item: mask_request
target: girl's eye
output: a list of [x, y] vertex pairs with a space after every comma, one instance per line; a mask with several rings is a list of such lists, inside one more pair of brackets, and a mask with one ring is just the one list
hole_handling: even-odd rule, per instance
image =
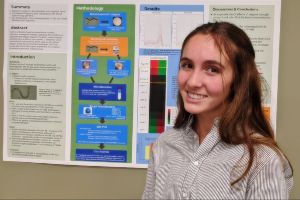
[[207, 69], [208, 72], [211, 73], [220, 73], [220, 69], [217, 67], [213, 66], [209, 66]]
[[180, 68], [182, 69], [186, 69], [186, 70], [194, 68], [192, 67], [194, 66], [190, 63], [180, 63]]

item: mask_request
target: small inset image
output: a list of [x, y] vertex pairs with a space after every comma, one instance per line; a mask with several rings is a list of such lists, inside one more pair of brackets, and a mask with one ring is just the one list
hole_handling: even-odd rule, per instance
[[99, 23], [99, 19], [92, 17], [90, 18], [85, 18], [85, 25], [90, 26], [97, 26]]
[[122, 98], [122, 91], [123, 90], [119, 89], [117, 91], [117, 100], [121, 100]]
[[86, 115], [92, 115], [92, 107], [83, 107], [83, 114]]
[[98, 52], [98, 46], [86, 46], [86, 52]]
[[122, 24], [122, 18], [120, 17], [113, 17], [113, 25], [116, 26], [121, 26]]
[[10, 88], [11, 95], [11, 99], [29, 100], [37, 100], [37, 86], [29, 85], [11, 85]]
[[82, 62], [82, 68], [85, 69], [89, 69], [91, 65], [91, 62], [88, 60], [86, 60]]
[[117, 55], [120, 54], [120, 47], [118, 46], [113, 46], [113, 54]]
[[116, 62], [115, 65], [115, 69], [118, 70], [122, 70], [123, 68], [123, 64], [120, 62]]

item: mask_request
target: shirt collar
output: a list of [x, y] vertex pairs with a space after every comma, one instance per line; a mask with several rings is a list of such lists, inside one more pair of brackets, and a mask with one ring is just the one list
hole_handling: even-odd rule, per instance
[[[192, 126], [193, 120], [194, 122], [194, 117], [191, 115], [188, 120], [188, 121], [187, 125], [185, 129], [183, 129], [183, 135], [184, 139], [187, 143], [187, 145], [192, 145], [191, 147], [196, 151], [199, 147], [199, 141], [197, 133], [193, 130]], [[204, 144], [201, 146], [208, 146], [205, 149], [209, 150], [210, 149], [218, 143], [221, 139], [219, 132], [219, 126], [220, 118], [216, 118], [211, 129], [208, 134], [202, 142], [201, 144]]]
[[[188, 119], [187, 125], [186, 126], [184, 132], [187, 135], [191, 135], [189, 134], [195, 133], [195, 132], [192, 127], [192, 125], [194, 121], [194, 115], [191, 114]], [[216, 119], [215, 117], [212, 128], [210, 132], [214, 129], [217, 128], [219, 128], [220, 118], [221, 117], [217, 117]]]

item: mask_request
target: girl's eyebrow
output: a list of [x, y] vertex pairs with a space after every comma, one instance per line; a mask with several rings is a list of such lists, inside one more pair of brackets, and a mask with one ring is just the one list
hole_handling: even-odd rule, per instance
[[207, 60], [203, 63], [206, 65], [216, 65], [222, 68], [225, 68], [225, 66], [220, 62], [213, 60]]
[[[207, 65], [214, 65], [218, 66], [222, 68], [225, 68], [223, 64], [215, 60], [207, 60], [202, 64]], [[185, 61], [187, 61], [191, 62], [192, 60], [187, 57], [182, 57], [180, 60], [180, 62]]]
[[190, 61], [192, 60], [186, 57], [182, 57], [181, 59], [180, 57], [180, 62], [183, 61]]

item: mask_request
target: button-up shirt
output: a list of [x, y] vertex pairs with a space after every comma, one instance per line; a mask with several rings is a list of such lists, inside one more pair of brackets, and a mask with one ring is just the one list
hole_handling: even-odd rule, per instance
[[285, 160], [269, 147], [262, 145], [255, 146], [256, 154], [253, 164], [248, 174], [241, 180], [232, 186], [231, 183], [241, 176], [247, 167], [249, 155], [246, 145], [239, 145], [227, 144], [221, 140], [218, 130], [218, 124], [216, 121], [211, 130], [201, 144], [196, 133], [190, 127], [183, 129], [170, 129], [163, 133], [153, 145], [152, 154], [149, 163], [145, 188], [142, 199], [288, 199], [289, 191], [293, 184], [290, 167]]

